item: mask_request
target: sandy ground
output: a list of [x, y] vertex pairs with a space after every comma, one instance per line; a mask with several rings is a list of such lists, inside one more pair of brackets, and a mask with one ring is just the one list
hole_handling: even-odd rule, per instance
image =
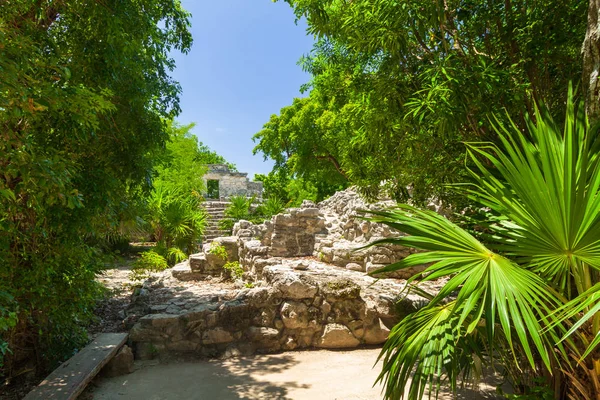
[[[363, 349], [348, 351], [301, 351], [270, 355], [261, 355], [235, 359], [163, 364], [153, 363], [140, 363], [133, 374], [110, 379], [97, 378], [82, 398], [98, 400], [128, 399], [137, 400], [181, 400], [185, 399], [228, 400], [239, 399], [352, 400], [381, 399], [381, 386], [373, 386], [380, 369], [379, 365], [373, 367], [380, 349]], [[465, 390], [458, 394], [458, 399], [494, 399], [494, 387], [481, 384], [482, 391]], [[451, 395], [445, 394], [439, 399], [452, 399]]]

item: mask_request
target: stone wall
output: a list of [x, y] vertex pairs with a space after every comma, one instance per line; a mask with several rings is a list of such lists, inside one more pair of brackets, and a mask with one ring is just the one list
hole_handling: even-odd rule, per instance
[[[398, 261], [413, 253], [414, 250], [398, 245], [388, 244], [359, 249], [375, 241], [399, 236], [400, 233], [382, 224], [370, 222], [360, 218], [361, 211], [378, 210], [395, 205], [394, 201], [385, 201], [374, 203], [366, 203], [353, 189], [347, 189], [316, 205], [308, 200], [299, 208], [288, 209], [285, 213], [274, 216], [270, 221], [257, 225], [244, 221], [238, 222], [233, 229], [233, 235], [238, 236], [242, 266], [251, 272], [277, 261], [267, 259], [271, 257], [316, 256], [321, 261], [356, 271], [369, 272]], [[421, 266], [405, 270], [397, 271], [386, 276], [406, 279], [423, 269]]]
[[202, 177], [206, 185], [209, 180], [219, 180], [219, 198], [226, 199], [232, 196], [245, 196], [249, 197], [254, 196], [258, 198], [262, 198], [262, 194], [263, 186], [262, 182], [250, 182], [247, 177], [247, 173], [243, 173], [230, 171], [227, 165], [217, 164], [208, 165], [208, 172]]
[[[153, 313], [142, 317], [129, 334], [138, 358], [149, 358], [157, 355], [177, 353], [206, 356], [228, 356], [314, 347], [321, 348], [350, 348], [365, 344], [379, 344], [385, 341], [392, 326], [401, 318], [423, 304], [424, 299], [406, 292], [406, 281], [394, 279], [374, 279], [364, 273], [402, 259], [414, 250], [391, 244], [355, 250], [378, 239], [395, 237], [400, 234], [384, 226], [357, 218], [360, 210], [370, 211], [394, 204], [387, 202], [367, 204], [352, 190], [346, 190], [319, 204], [304, 202], [301, 208], [290, 209], [262, 224], [239, 221], [234, 228], [235, 236], [216, 238], [213, 244], [224, 247], [227, 253], [227, 261], [213, 254], [211, 243], [205, 244], [202, 251], [169, 271], [180, 283], [190, 285], [199, 280], [207, 282], [195, 286], [200, 290], [231, 276], [222, 266], [228, 261], [239, 261], [244, 271], [244, 280], [257, 287], [243, 290], [244, 282], [238, 280], [236, 294], [193, 295], [184, 299], [179, 287], [174, 285], [170, 301], [148, 307]], [[415, 268], [390, 277], [406, 278], [423, 268]], [[436, 293], [435, 283], [428, 282], [424, 286], [431, 285], [430, 293]], [[157, 293], [168, 288], [160, 287]]]
[[402, 283], [386, 280], [376, 280], [354, 271], [341, 270], [333, 275], [330, 268], [320, 262], [295, 259], [283, 261], [278, 265], [265, 267], [262, 273], [261, 287], [239, 290], [229, 297], [215, 296], [194, 296], [183, 302], [176, 296], [168, 305], [152, 307], [154, 313], [142, 317], [129, 333], [138, 358], [145, 359], [168, 354], [180, 354], [206, 356], [228, 356], [314, 347], [319, 348], [352, 348], [364, 344], [370, 345], [383, 343], [387, 338], [390, 329], [404, 315], [414, 310], [422, 299], [416, 296], [398, 297], [404, 287]]

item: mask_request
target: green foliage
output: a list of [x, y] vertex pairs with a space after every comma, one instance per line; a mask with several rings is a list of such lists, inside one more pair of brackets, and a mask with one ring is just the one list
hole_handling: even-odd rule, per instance
[[280, 199], [286, 207], [299, 207], [303, 200], [310, 200], [314, 202], [319, 202], [332, 195], [336, 192], [347, 187], [347, 183], [330, 184], [325, 181], [315, 181], [311, 178], [296, 177], [292, 178], [289, 174], [287, 167], [277, 168], [267, 175], [259, 174], [255, 174], [255, 180], [263, 182], [263, 196], [268, 199], [273, 198]]
[[226, 250], [225, 247], [216, 242], [212, 242], [210, 247], [208, 251], [209, 253], [218, 257], [222, 259], [222, 260], [226, 260], [228, 259], [228, 255]]
[[158, 253], [154, 251], [146, 251], [141, 253], [140, 257], [134, 262], [130, 276], [130, 279], [135, 280], [143, 280], [147, 278], [149, 272], [157, 272], [162, 271], [168, 268], [167, 260], [163, 256]]
[[247, 220], [254, 223], [261, 223], [284, 210], [284, 205], [279, 199], [275, 198], [268, 199], [253, 208], [253, 204], [255, 201], [255, 197], [249, 198], [242, 196], [231, 196], [230, 203], [226, 208], [224, 212], [226, 217], [219, 222], [219, 228], [223, 230], [231, 231], [236, 222], [243, 220]]
[[[468, 144], [468, 153], [475, 167], [470, 172], [475, 183], [466, 187], [467, 196], [500, 216], [484, 226], [491, 234], [485, 235], [486, 245], [466, 231], [437, 214], [406, 205], [376, 214], [375, 220], [411, 235], [385, 241], [425, 250], [384, 268], [378, 272], [391, 271], [423, 264], [430, 265], [422, 275], [421, 283], [446, 276], [449, 280], [427, 306], [401, 321], [392, 331], [382, 353], [384, 368], [379, 379], [386, 382], [386, 398], [401, 398], [407, 385], [411, 388], [409, 398], [418, 399], [428, 384], [436, 391], [444, 370], [453, 388], [461, 372], [469, 373], [481, 364], [499, 358], [516, 387], [535, 386], [535, 382], [526, 381], [527, 376], [544, 376], [544, 369], [554, 376], [548, 386], [561, 388], [557, 395], [575, 399], [597, 397], [599, 393], [593, 382], [598, 379], [599, 352], [595, 348], [600, 341], [600, 257], [600, 156], [598, 144], [598, 126], [590, 128], [581, 107], [577, 109], [570, 91], [563, 133], [547, 111], [535, 111], [534, 119], [527, 118], [528, 134], [523, 134], [516, 124], [505, 125], [497, 119], [494, 126], [502, 144]], [[417, 373], [409, 384], [409, 376], [415, 367]], [[408, 283], [416, 283], [414, 276]]]
[[235, 261], [231, 262], [231, 261], [226, 263], [223, 267], [226, 271], [228, 271], [232, 279], [237, 280], [242, 278], [244, 272], [243, 269], [238, 261]]
[[287, 0], [299, 18], [306, 18], [309, 33], [317, 36], [318, 40], [311, 53], [301, 59], [300, 64], [313, 78], [303, 88], [309, 96], [296, 100], [271, 119], [255, 137], [258, 142], [256, 150], [275, 161], [275, 172], [286, 166], [291, 175], [329, 184], [343, 181], [358, 186], [364, 194], [374, 197], [383, 189], [399, 200], [409, 198], [407, 187], [411, 186], [413, 199], [422, 203], [433, 195], [450, 200], [456, 200], [445, 184], [464, 181], [468, 176], [464, 163], [462, 141], [497, 141], [498, 137], [488, 120], [494, 115], [504, 115], [504, 109], [521, 129], [525, 128], [525, 112], [533, 113], [534, 104], [546, 103], [554, 114], [563, 107], [563, 95], [570, 80], [579, 81], [581, 74], [580, 50], [585, 31], [587, 2], [548, 0], [524, 2], [497, 0], [398, 1], [376, 0]]
[[[7, 293], [0, 291], [0, 333], [6, 332], [12, 330], [17, 324], [18, 320], [16, 306], [13, 297]], [[11, 351], [9, 347], [9, 343], [0, 337], [0, 368], [2, 368], [4, 364], [4, 358], [7, 353]]]
[[162, 156], [161, 163], [156, 169], [156, 176], [153, 182], [154, 187], [148, 199], [144, 218], [148, 225], [150, 233], [157, 244], [159, 251], [168, 261], [172, 266], [197, 250], [197, 243], [205, 228], [206, 214], [201, 208], [202, 199], [200, 194], [204, 188], [202, 176], [206, 171], [203, 152], [196, 137], [189, 132], [194, 125], [180, 126], [173, 123], [170, 130], [170, 139]]
[[17, 324], [0, 333], [0, 338], [20, 352], [7, 353], [0, 374], [9, 377], [20, 370], [22, 363], [35, 359], [50, 367], [69, 356], [86, 341], [85, 324], [91, 317], [95, 301], [100, 292], [94, 278], [104, 262], [97, 248], [119, 229], [121, 219], [149, 189], [151, 169], [168, 136], [165, 120], [173, 118], [179, 111], [179, 86], [167, 75], [175, 64], [169, 53], [175, 50], [189, 51], [191, 43], [188, 15], [177, 1], [166, 2], [153, 0], [88, 2], [31, 1], [17, 0], [0, 8], [0, 128], [0, 273], [1, 290], [15, 299], [8, 312], [16, 313]]
[[165, 258], [159, 254], [154, 251], [147, 251], [142, 253], [141, 253], [140, 257], [134, 262], [133, 269], [138, 269], [152, 271], [161, 271], [168, 268], [168, 265]]
[[251, 214], [250, 210], [251, 206], [254, 201], [254, 198], [248, 198], [242, 195], [237, 196], [231, 196], [229, 200], [230, 204], [228, 205], [224, 211], [225, 216], [235, 220], [249, 219]]
[[284, 211], [285, 206], [281, 200], [277, 198], [273, 197], [267, 199], [261, 204], [256, 208], [256, 214], [263, 216], [266, 218], [270, 218], [271, 216], [276, 215]]

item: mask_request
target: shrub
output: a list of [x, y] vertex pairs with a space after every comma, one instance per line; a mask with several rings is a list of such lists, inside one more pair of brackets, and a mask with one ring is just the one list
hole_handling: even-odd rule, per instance
[[223, 267], [225, 270], [229, 272], [231, 278], [235, 280], [243, 278], [242, 277], [244, 272], [243, 269], [238, 261], [235, 261], [231, 262], [227, 262]]

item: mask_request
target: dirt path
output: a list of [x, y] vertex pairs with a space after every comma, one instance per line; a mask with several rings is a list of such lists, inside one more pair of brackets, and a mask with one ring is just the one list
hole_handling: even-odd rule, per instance
[[[260, 355], [246, 358], [166, 364], [150, 363], [140, 363], [133, 374], [110, 379], [100, 378], [93, 383], [84, 398], [99, 400], [127, 399], [136, 400], [186, 400], [190, 399], [207, 400], [259, 399], [304, 400], [359, 400], [381, 399], [381, 386], [372, 387], [380, 370], [380, 365], [373, 367], [380, 349], [363, 349], [350, 351], [299, 351], [273, 355]], [[459, 394], [458, 399], [493, 399], [494, 387], [481, 385], [483, 392], [467, 390]], [[444, 395], [439, 399], [452, 399], [450, 395]]]

